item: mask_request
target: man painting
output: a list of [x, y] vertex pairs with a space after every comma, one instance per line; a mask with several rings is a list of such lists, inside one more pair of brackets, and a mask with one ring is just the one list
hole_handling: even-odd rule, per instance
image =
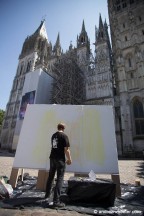
[[51, 146], [50, 161], [50, 165], [49, 176], [47, 181], [45, 198], [47, 198], [50, 196], [52, 185], [56, 171], [57, 173], [57, 180], [54, 192], [54, 196], [53, 200], [55, 208], [56, 207], [64, 207], [64, 203], [61, 203], [60, 201], [60, 197], [63, 180], [65, 171], [66, 164], [69, 165], [73, 162], [72, 161], [69, 146], [70, 148], [70, 145], [68, 137], [64, 132], [65, 126], [63, 123], [59, 123], [57, 126], [58, 131], [52, 135], [51, 140]]

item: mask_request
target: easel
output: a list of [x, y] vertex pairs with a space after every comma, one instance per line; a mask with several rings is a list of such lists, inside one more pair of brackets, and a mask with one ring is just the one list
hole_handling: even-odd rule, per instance
[[[48, 176], [48, 171], [44, 170], [39, 170], [38, 172], [38, 176], [36, 188], [39, 190], [45, 191], [46, 187], [47, 180]], [[119, 174], [111, 174], [111, 178], [112, 180], [116, 185], [116, 197], [120, 197], [121, 195], [120, 178]], [[18, 178], [19, 169], [17, 168], [12, 168], [12, 170], [10, 178], [10, 183], [14, 189], [16, 187]], [[87, 176], [89, 175], [85, 174], [84, 175], [80, 173], [76, 173], [78, 174], [73, 174], [78, 177], [79, 175], [79, 177], [81, 176], [82, 177]]]
[[[19, 172], [19, 168], [12, 168], [10, 179], [9, 183], [11, 184], [13, 188], [15, 188], [17, 184], [18, 176]], [[21, 181], [23, 182], [24, 169], [22, 169], [21, 172]]]
[[116, 185], [116, 197], [121, 197], [121, 191], [120, 182], [120, 178], [119, 174], [111, 174], [111, 178], [112, 180]]
[[[47, 179], [48, 177], [48, 171], [44, 170], [39, 170], [38, 172], [38, 176], [36, 188], [40, 190], [45, 191]], [[11, 174], [9, 182], [13, 188], [16, 188], [17, 183], [19, 174], [19, 170], [20, 172], [19, 168], [12, 168]], [[23, 182], [23, 178], [24, 170], [23, 168], [21, 172], [22, 180]]]

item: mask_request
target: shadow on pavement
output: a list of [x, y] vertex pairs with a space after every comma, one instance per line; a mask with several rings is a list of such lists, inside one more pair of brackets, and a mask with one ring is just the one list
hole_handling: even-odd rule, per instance
[[138, 173], [137, 172], [137, 177], [142, 178], [144, 178], [144, 161], [140, 161], [142, 162], [137, 162], [140, 164], [136, 167], [138, 168], [136, 169]]
[[0, 148], [0, 157], [15, 157], [15, 152], [10, 152], [5, 150], [1, 150]]

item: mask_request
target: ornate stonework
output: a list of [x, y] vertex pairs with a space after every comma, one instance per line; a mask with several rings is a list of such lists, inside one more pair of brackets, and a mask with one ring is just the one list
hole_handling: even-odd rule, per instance
[[125, 1], [108, 0], [108, 4], [110, 23], [111, 34], [113, 51], [115, 72], [117, 91], [117, 95], [120, 101], [120, 118], [121, 124], [122, 146], [121, 150], [123, 154], [133, 153], [134, 156], [142, 155], [142, 151], [144, 148], [144, 104], [142, 99], [144, 92], [144, 58], [142, 57], [144, 50], [144, 13], [143, 15], [144, 7], [144, 0], [123, 0]]

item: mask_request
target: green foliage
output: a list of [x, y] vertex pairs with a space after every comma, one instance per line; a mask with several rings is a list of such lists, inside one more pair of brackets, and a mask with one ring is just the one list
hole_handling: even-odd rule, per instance
[[0, 127], [1, 127], [4, 117], [5, 111], [0, 109]]

